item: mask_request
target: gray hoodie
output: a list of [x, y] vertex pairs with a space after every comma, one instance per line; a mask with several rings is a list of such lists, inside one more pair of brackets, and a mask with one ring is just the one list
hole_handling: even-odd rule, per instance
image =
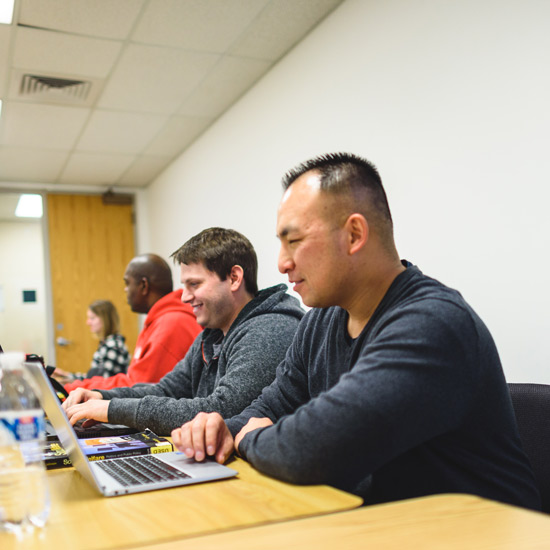
[[286, 293], [286, 286], [282, 284], [261, 291], [243, 308], [225, 336], [219, 329], [206, 329], [199, 334], [183, 359], [156, 384], [137, 384], [131, 387], [122, 387], [109, 390], [99, 390], [104, 399], [110, 400], [108, 415], [109, 422], [126, 425], [140, 429], [148, 428], [160, 435], [169, 435], [171, 431], [191, 419], [200, 412], [219, 412], [225, 419], [237, 415], [261, 393], [262, 389], [274, 380], [277, 366], [283, 359], [304, 313], [297, 300]]

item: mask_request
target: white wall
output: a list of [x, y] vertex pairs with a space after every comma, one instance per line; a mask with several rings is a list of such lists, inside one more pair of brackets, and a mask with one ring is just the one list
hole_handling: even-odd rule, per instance
[[261, 287], [285, 280], [276, 270], [275, 220], [282, 173], [295, 164], [316, 154], [344, 150], [365, 156], [378, 166], [386, 187], [395, 222], [397, 246], [402, 256], [416, 263], [425, 272], [460, 290], [484, 319], [495, 337], [509, 381], [550, 382], [550, 352], [545, 340], [550, 333], [548, 285], [550, 218], [545, 211], [550, 198], [550, 111], [548, 107], [550, 95], [550, 2], [543, 0], [348, 0], [320, 25], [149, 187], [139, 223], [148, 224], [148, 248], [166, 256], [204, 227], [219, 225], [239, 229], [251, 239], [259, 254]]
[[[46, 305], [44, 268], [43, 255], [42, 232], [40, 221], [30, 222], [13, 222], [1, 221], [0, 226], [0, 249], [2, 256], [0, 263], [0, 323], [0, 343], [5, 350], [22, 351], [26, 353], [35, 353], [47, 356]], [[22, 290], [36, 290], [37, 303], [22, 303]]]

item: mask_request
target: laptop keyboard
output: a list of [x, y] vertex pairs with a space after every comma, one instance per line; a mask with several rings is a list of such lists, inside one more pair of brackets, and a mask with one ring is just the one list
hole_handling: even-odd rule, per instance
[[95, 463], [124, 486], [142, 485], [178, 479], [189, 478], [190, 476], [153, 456], [147, 455], [129, 457], [118, 459], [110, 459], [98, 461]]

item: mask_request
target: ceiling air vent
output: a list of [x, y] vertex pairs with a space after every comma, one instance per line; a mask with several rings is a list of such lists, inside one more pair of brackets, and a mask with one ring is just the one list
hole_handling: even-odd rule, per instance
[[83, 79], [66, 75], [50, 75], [32, 74], [21, 71], [15, 71], [10, 96], [22, 101], [41, 103], [53, 103], [78, 106], [90, 106], [94, 103], [102, 89], [104, 82], [99, 79], [87, 77]]
[[78, 102], [85, 102], [91, 90], [91, 83], [83, 80], [72, 80], [53, 77], [24, 74], [21, 83], [19, 93], [23, 96], [34, 95], [49, 96], [50, 100], [55, 97], [62, 101], [69, 99]]

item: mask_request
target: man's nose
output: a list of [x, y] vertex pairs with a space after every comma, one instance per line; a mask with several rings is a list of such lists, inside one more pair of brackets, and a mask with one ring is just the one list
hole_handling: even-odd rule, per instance
[[184, 288], [183, 289], [182, 295], [181, 297], [181, 301], [184, 303], [188, 303], [192, 301], [193, 297], [192, 293], [191, 293]]
[[292, 261], [290, 257], [286, 252], [283, 247], [280, 248], [278, 259], [278, 268], [280, 272], [284, 274], [290, 271], [293, 265]]

